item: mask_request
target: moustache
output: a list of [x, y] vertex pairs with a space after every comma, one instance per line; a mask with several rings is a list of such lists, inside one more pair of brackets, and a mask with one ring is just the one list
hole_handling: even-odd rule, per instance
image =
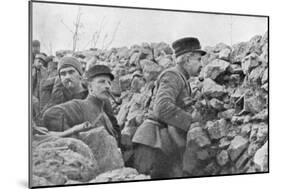
[[107, 90], [103, 93], [107, 93], [105, 94], [108, 95], [117, 105], [121, 105], [121, 102], [115, 98], [115, 97], [111, 92], [110, 90]]
[[63, 82], [64, 86], [68, 87], [71, 86], [73, 81], [70, 79], [65, 80]]

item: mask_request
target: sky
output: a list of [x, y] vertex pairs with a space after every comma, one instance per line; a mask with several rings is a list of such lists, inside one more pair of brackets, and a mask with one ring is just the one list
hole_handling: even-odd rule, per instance
[[[177, 39], [184, 37], [195, 37], [199, 38], [202, 47], [209, 46], [214, 46], [221, 42], [230, 45], [240, 42], [249, 40], [256, 35], [263, 35], [267, 30], [267, 18], [263, 17], [240, 16], [185, 12], [177, 12], [153, 10], [130, 9], [120, 8], [70, 5], [41, 3], [33, 3], [32, 27], [33, 35], [33, 39], [40, 39], [42, 51], [51, 54], [58, 50], [72, 50], [72, 34], [69, 30], [74, 30], [74, 24], [79, 8], [81, 12], [81, 22], [82, 26], [79, 31], [79, 39], [77, 43], [78, 50], [86, 50], [93, 46], [93, 42], [91, 45], [91, 39], [94, 33], [101, 28], [101, 34], [96, 47], [101, 48], [110, 44], [109, 48], [114, 47], [121, 47], [125, 46], [129, 47], [135, 44], [140, 44], [144, 42], [165, 42], [170, 44]], [[109, 42], [113, 39], [112, 43]]]

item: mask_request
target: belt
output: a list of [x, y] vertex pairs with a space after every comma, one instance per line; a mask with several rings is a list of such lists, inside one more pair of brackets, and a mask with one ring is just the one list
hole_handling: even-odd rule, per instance
[[162, 121], [159, 120], [154, 118], [148, 117], [150, 118], [146, 118], [150, 121], [155, 122], [158, 127], [161, 128], [166, 128], [169, 126], [167, 124]]

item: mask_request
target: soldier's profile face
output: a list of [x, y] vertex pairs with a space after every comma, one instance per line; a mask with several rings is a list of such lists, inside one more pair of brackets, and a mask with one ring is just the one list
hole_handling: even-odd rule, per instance
[[70, 66], [68, 67], [62, 68], [60, 71], [60, 78], [63, 85], [65, 87], [70, 90], [79, 86], [81, 81], [81, 77], [79, 73], [74, 67]]
[[32, 46], [32, 52], [36, 54], [40, 53], [40, 46]]
[[100, 75], [95, 77], [90, 81], [88, 83], [89, 93], [94, 96], [95, 96], [100, 99], [105, 99], [109, 98], [109, 93], [107, 92], [111, 90], [111, 84], [112, 82], [109, 76], [107, 75]]
[[201, 60], [201, 56], [202, 57], [200, 53], [193, 53], [189, 58], [188, 63], [187, 61], [184, 65], [184, 69], [191, 75], [189, 76], [198, 76], [202, 68]]

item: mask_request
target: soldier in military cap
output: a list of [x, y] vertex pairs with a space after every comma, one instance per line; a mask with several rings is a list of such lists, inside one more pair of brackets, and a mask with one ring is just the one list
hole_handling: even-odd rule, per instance
[[83, 123], [87, 121], [94, 122], [97, 117], [101, 114], [104, 114], [103, 125], [108, 125], [107, 120], [110, 120], [112, 127], [106, 127], [109, 133], [114, 136], [118, 141], [120, 136], [119, 126], [117, 125], [117, 121], [113, 114], [112, 108], [109, 100], [110, 96], [109, 93], [111, 89], [111, 83], [114, 78], [114, 76], [111, 72], [110, 68], [104, 65], [95, 65], [88, 70], [85, 74], [87, 85], [88, 91], [89, 93], [86, 99], [74, 99], [70, 101], [54, 106], [45, 111], [43, 116], [44, 126], [50, 131], [63, 131], [68, 129], [76, 125]]
[[159, 75], [156, 82], [155, 95], [151, 105], [153, 105], [152, 110], [148, 113], [147, 118], [138, 128], [133, 138], [133, 142], [135, 145], [135, 151], [134, 155], [135, 161], [134, 165], [140, 173], [150, 174], [152, 178], [162, 178], [181, 177], [182, 175], [181, 165], [182, 161], [182, 154], [185, 143], [185, 137], [192, 123], [198, 121], [200, 118], [196, 111], [186, 111], [186, 101], [190, 99], [192, 93], [188, 79], [193, 76], [197, 76], [201, 70], [202, 66], [200, 61], [202, 56], [206, 54], [206, 52], [202, 50], [198, 39], [193, 37], [188, 37], [177, 40], [172, 45], [175, 53], [177, 64], [175, 67], [166, 70]]

